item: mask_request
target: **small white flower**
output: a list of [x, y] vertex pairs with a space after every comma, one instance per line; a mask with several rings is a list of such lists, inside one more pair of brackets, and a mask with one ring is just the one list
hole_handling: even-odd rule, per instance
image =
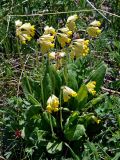
[[72, 22], [70, 21], [75, 22], [78, 18], [78, 17], [75, 13], [75, 15], [69, 16], [67, 20], [67, 23]]
[[101, 26], [101, 22], [96, 20], [94, 20], [94, 21], [90, 23], [90, 25], [96, 27], [100, 27]]
[[21, 27], [22, 25], [22, 21], [18, 20], [16, 21], [15, 22], [15, 26], [17, 27]]
[[76, 97], [77, 95], [77, 93], [73, 90], [70, 88], [66, 86], [64, 86], [62, 87], [63, 91], [63, 96], [64, 102], [68, 102], [68, 100], [72, 97]]
[[51, 59], [55, 59], [56, 55], [56, 53], [54, 52], [50, 52], [49, 55], [50, 60]]

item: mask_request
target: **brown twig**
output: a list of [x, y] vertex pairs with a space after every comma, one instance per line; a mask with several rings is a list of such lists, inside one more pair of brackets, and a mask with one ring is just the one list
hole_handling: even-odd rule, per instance
[[[88, 12], [96, 11], [96, 9], [86, 9], [84, 10], [79, 10], [73, 11], [59, 12], [43, 12], [43, 11], [39, 13], [31, 14], [26, 14], [18, 15], [14, 15], [10, 14], [6, 16], [15, 17], [32, 17], [37, 16], [52, 15], [67, 14], [73, 13]], [[101, 9], [97, 9], [97, 10], [108, 14], [112, 16], [114, 16], [118, 18], [120, 18], [120, 15], [118, 15], [114, 13], [109, 12]]]
[[101, 87], [101, 89], [112, 94], [116, 94], [120, 95], [120, 92], [113, 90], [103, 87]]

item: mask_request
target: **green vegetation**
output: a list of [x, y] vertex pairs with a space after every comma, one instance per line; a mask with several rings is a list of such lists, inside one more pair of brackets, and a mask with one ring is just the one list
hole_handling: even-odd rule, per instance
[[25, 160], [56, 159], [95, 160], [118, 160], [120, 157], [120, 78], [120, 37], [119, 33], [120, 23], [120, 4], [119, 0], [93, 0], [92, 2], [87, 0], [47, 0], [43, 1], [35, 0], [0, 0], [0, 53], [1, 57], [0, 72], [0, 86], [1, 94], [0, 118], [1, 155], [0, 159], [13, 160]]

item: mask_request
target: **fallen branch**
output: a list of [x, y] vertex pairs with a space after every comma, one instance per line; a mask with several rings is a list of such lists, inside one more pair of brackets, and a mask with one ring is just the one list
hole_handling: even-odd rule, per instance
[[120, 92], [113, 90], [103, 87], [101, 87], [101, 89], [112, 94], [116, 94], [120, 95]]

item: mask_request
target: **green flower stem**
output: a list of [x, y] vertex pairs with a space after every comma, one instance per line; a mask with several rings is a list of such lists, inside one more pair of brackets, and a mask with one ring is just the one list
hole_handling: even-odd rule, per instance
[[55, 138], [56, 138], [53, 128], [51, 117], [51, 114], [49, 113], [50, 126], [51, 127], [52, 137]]
[[39, 54], [38, 49], [38, 45], [37, 43], [36, 50], [36, 65], [38, 68], [39, 64], [39, 55], [38, 52]]
[[63, 121], [62, 116], [62, 109], [61, 102], [62, 94], [60, 89], [60, 122], [61, 128], [63, 131], [63, 127], [62, 122]]
[[64, 70], [64, 77], [66, 85], [68, 84], [68, 76], [67, 73], [68, 75], [67, 67], [67, 63], [65, 61]]

